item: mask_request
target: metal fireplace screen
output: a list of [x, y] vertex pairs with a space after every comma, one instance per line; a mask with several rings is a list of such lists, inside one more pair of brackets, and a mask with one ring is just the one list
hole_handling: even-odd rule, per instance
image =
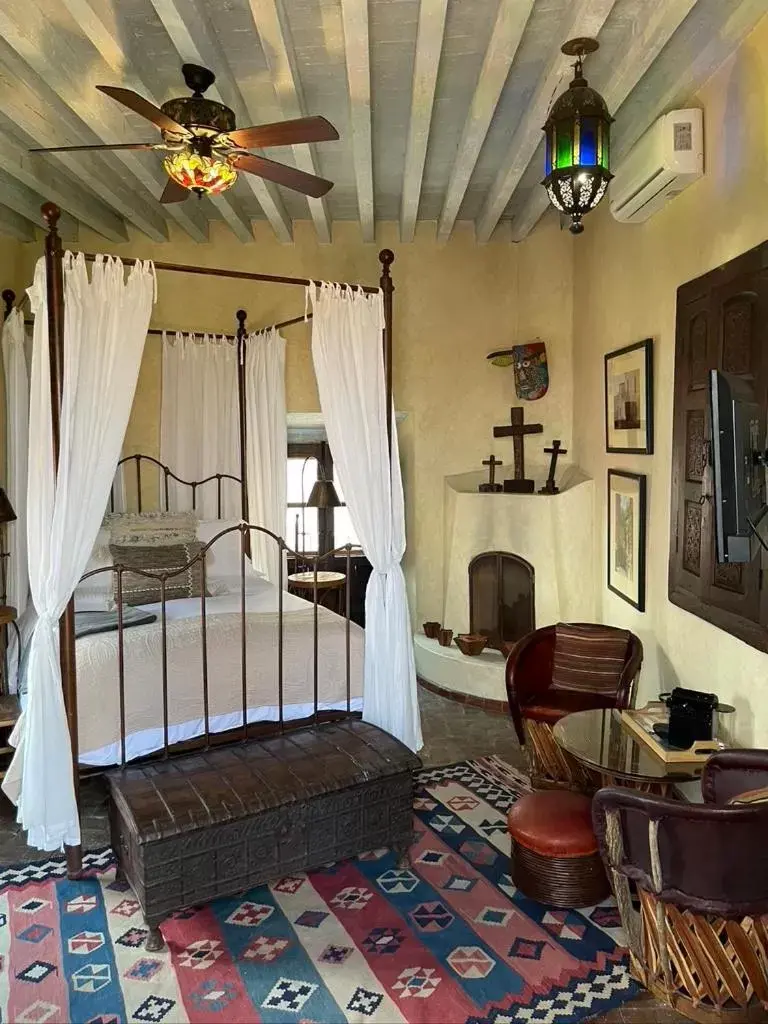
[[505, 645], [515, 642], [535, 629], [534, 586], [534, 568], [525, 560], [508, 552], [488, 552], [476, 556], [469, 564], [470, 632], [489, 636], [489, 646], [503, 651]]

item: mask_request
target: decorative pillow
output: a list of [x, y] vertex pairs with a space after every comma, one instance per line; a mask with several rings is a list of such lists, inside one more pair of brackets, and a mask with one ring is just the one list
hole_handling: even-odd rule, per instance
[[144, 513], [117, 513], [109, 514], [105, 517], [104, 524], [109, 531], [111, 544], [120, 546], [137, 545], [143, 547], [193, 543], [197, 538], [197, 520], [193, 512], [148, 512]]
[[[114, 606], [113, 593], [113, 580], [114, 574], [110, 572], [103, 572], [78, 584], [74, 592], [76, 611], [108, 611]], [[111, 567], [112, 559], [109, 546], [110, 540], [109, 532], [103, 527], [98, 534], [89, 560], [85, 569], [84, 574], [97, 569]]]
[[[110, 550], [115, 564], [131, 569], [140, 569], [147, 572], [174, 572], [175, 574], [166, 580], [165, 587], [166, 600], [200, 597], [202, 593], [202, 571], [200, 559], [191, 566], [187, 564], [200, 553], [201, 545], [196, 541], [186, 544], [173, 544], [165, 546], [110, 545]], [[161, 580], [126, 570], [122, 576], [122, 598], [124, 603], [130, 605], [154, 604], [162, 601]], [[117, 574], [114, 574], [114, 598], [117, 599]]]
[[727, 802], [728, 805], [743, 805], [760, 804], [768, 802], [768, 787], [758, 789], [745, 792], [731, 797]]
[[557, 689], [612, 695], [616, 693], [625, 661], [630, 635], [628, 631], [596, 626], [586, 626], [558, 623], [556, 627], [552, 680], [553, 687]]
[[[206, 583], [211, 593], [216, 595], [239, 592], [241, 587], [241, 535], [240, 531], [233, 531], [215, 541], [206, 553]], [[197, 536], [203, 547], [224, 530], [239, 525], [242, 520], [199, 520]], [[245, 559], [245, 577], [246, 593], [252, 593], [257, 583], [264, 580], [264, 576], [253, 568], [250, 558]]]

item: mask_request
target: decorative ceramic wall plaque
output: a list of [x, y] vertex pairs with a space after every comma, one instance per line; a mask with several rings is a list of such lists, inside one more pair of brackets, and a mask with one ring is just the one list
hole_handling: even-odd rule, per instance
[[542, 398], [547, 393], [549, 382], [549, 375], [545, 342], [538, 341], [513, 347], [513, 355], [515, 379], [517, 397], [522, 400], [530, 401]]

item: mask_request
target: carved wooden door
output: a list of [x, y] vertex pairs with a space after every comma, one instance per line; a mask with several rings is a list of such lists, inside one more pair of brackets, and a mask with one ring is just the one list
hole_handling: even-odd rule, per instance
[[678, 289], [673, 440], [671, 549], [669, 567], [669, 595], [672, 602], [738, 636], [754, 646], [768, 650], [768, 608], [762, 594], [762, 553], [749, 564], [718, 564], [715, 558], [709, 372], [714, 367], [749, 381], [762, 408], [761, 435], [764, 439], [768, 388], [768, 242]]

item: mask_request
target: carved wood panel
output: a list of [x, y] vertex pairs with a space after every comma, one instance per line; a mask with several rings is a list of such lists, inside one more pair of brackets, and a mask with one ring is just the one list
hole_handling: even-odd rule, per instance
[[683, 565], [686, 570], [696, 576], [700, 576], [701, 550], [701, 532], [702, 510], [699, 502], [685, 501], [685, 522], [683, 546]]
[[700, 312], [690, 320], [689, 329], [688, 357], [689, 365], [689, 386], [691, 390], [705, 387], [707, 382], [707, 373], [708, 365], [707, 352], [708, 330], [706, 313]]
[[722, 330], [723, 344], [722, 369], [727, 372], [740, 375], [751, 375], [753, 371], [752, 364], [752, 296], [739, 295], [725, 303], [723, 307]]
[[761, 552], [749, 563], [741, 565], [718, 564], [715, 556], [713, 499], [706, 464], [712, 460], [708, 373], [715, 368], [747, 380], [764, 412], [759, 430], [764, 437], [768, 408], [768, 331], [768, 242], [678, 289], [674, 389], [672, 475], [672, 523], [669, 568], [669, 600], [760, 649], [768, 651], [768, 595], [762, 594]]
[[705, 464], [705, 416], [703, 410], [689, 410], [687, 414], [686, 445], [686, 481], [702, 483]]

